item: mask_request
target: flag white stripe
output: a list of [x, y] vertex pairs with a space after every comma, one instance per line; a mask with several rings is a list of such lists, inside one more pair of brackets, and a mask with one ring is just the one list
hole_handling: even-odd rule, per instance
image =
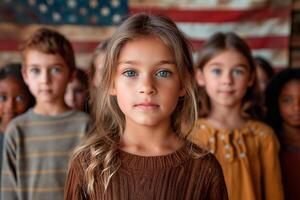
[[34, 25], [28, 25], [24, 26], [10, 23], [0, 23], [0, 28], [1, 32], [0, 37], [5, 39], [12, 38], [17, 39], [24, 40], [28, 38], [28, 36], [32, 35], [34, 31], [41, 27], [47, 27], [52, 28], [56, 30], [65, 35], [68, 39], [80, 42], [81, 41], [85, 42], [86, 41], [100, 41], [105, 39], [109, 37], [116, 30], [116, 26], [108, 26], [104, 27], [98, 26], [88, 26], [70, 25], [56, 26]]
[[[250, 8], [259, 7], [265, 5], [271, 1], [267, 0], [237, 0], [223, 1], [221, 4], [220, 0], [181, 0], [177, 1], [171, 0], [143, 0], [145, 1], [137, 0], [128, 0], [129, 6], [130, 7], [151, 7], [172, 8], [176, 8], [178, 7], [182, 9], [196, 9], [194, 10], [203, 9], [207, 9], [211, 8], [216, 9], [244, 9], [246, 10]], [[286, 0], [282, 1], [272, 1], [272, 5], [288, 5], [290, 1], [291, 0]]]
[[290, 28], [289, 21], [286, 20], [284, 21], [280, 19], [271, 19], [258, 23], [251, 22], [237, 23], [224, 23], [220, 24], [208, 23], [177, 23], [178, 27], [189, 37], [193, 39], [199, 40], [203, 40], [208, 38], [213, 34], [219, 31], [226, 32], [233, 31], [242, 37], [252, 37], [275, 36], [288, 36], [290, 32]]

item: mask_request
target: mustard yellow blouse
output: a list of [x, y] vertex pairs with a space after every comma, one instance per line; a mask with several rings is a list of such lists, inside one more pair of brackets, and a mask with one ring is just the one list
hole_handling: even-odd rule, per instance
[[271, 200], [279, 200], [283, 199], [283, 189], [281, 180], [280, 167], [278, 155], [279, 151], [279, 144], [274, 134], [272, 129], [263, 123], [249, 120], [241, 129], [227, 130], [222, 130], [214, 128], [204, 119], [198, 119], [196, 127], [190, 135], [190, 140], [201, 147], [207, 149], [214, 154], [222, 166], [229, 197], [230, 200], [258, 200], [262, 199]]

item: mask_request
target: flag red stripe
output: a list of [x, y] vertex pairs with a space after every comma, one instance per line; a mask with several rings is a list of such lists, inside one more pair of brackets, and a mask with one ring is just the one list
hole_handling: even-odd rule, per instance
[[258, 8], [254, 9], [240, 10], [223, 10], [219, 9], [199, 10], [200, 9], [194, 10], [186, 10], [171, 8], [167, 9], [151, 7], [144, 8], [136, 7], [129, 7], [130, 14], [136, 14], [134, 13], [144, 12], [156, 14], [161, 14], [166, 15], [173, 19], [174, 21], [179, 22], [189, 22], [212, 23], [237, 22], [241, 22], [241, 20], [254, 21], [260, 21], [267, 20], [271, 18], [280, 18], [282, 19], [290, 17], [290, 11], [289, 7], [284, 7], [276, 8], [268, 6], [269, 7]]
[[[288, 37], [282, 36], [268, 36], [270, 37], [265, 37], [247, 38], [245, 39], [249, 45], [251, 49], [278, 49], [287, 48], [289, 40]], [[81, 53], [82, 52], [93, 52], [96, 47], [99, 43], [94, 41], [89, 42], [85, 42], [73, 41], [72, 44], [74, 48], [75, 52]], [[15, 51], [19, 50], [21, 42], [23, 42], [19, 40], [7, 39], [0, 39], [0, 51]], [[197, 49], [204, 43], [204, 40], [190, 40], [194, 48]]]

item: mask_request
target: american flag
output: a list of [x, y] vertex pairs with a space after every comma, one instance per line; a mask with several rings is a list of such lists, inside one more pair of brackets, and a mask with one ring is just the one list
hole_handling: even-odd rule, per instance
[[279, 1], [281, 0], [180, 0], [176, 1], [172, 0], [17, 0], [0, 0], [0, 64], [11, 61], [16, 61], [20, 60], [18, 49], [21, 42], [25, 40], [34, 31], [41, 26], [48, 26], [57, 30], [62, 33], [70, 39], [76, 51], [78, 66], [85, 68], [90, 61], [91, 54], [98, 43], [107, 38], [112, 34], [117, 26], [127, 15], [142, 12], [162, 14], [169, 16], [176, 22], [179, 27], [187, 36], [193, 45], [195, 51], [199, 48], [204, 41], [214, 33], [218, 31], [234, 31], [248, 42], [253, 51], [253, 54], [262, 56], [270, 60], [274, 67], [280, 68], [288, 66], [289, 56], [288, 50], [289, 45], [291, 0]]

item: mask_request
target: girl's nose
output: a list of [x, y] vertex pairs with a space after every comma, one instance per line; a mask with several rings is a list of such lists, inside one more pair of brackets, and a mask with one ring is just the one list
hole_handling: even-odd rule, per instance
[[225, 73], [224, 72], [222, 79], [222, 83], [227, 85], [231, 85], [233, 82], [233, 78], [231, 73], [229, 72]]
[[5, 104], [6, 104], [5, 107], [6, 105], [6, 110], [9, 111], [13, 111], [13, 110], [15, 107], [15, 101], [13, 97], [9, 97], [11, 98], [8, 98]]
[[141, 80], [140, 93], [142, 93], [150, 95], [155, 94], [156, 92], [155, 84], [153, 78], [149, 76], [145, 76], [147, 77], [143, 77]]

